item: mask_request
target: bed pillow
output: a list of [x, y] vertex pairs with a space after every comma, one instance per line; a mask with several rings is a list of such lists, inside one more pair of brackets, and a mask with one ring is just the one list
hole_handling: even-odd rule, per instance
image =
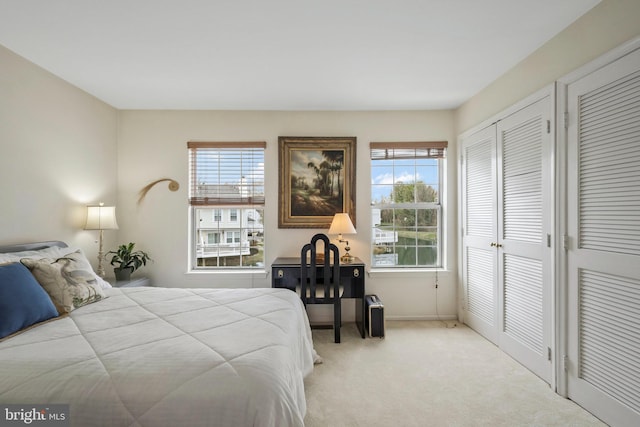
[[97, 281], [89, 263], [81, 252], [77, 251], [56, 259], [45, 258], [41, 259], [25, 258], [20, 261], [29, 268], [36, 279], [49, 295], [61, 313], [68, 313], [81, 306], [99, 301], [107, 296]]
[[[49, 258], [56, 259], [64, 256], [70, 253], [79, 252], [86, 260], [86, 257], [80, 248], [52, 246], [36, 250], [8, 253], [0, 253], [0, 264], [12, 262], [18, 262], [24, 258], [40, 259], [45, 258]], [[99, 285], [104, 289], [113, 287], [109, 283], [99, 276], [91, 268], [91, 271]], [[90, 265], [87, 259], [86, 263]]]
[[99, 285], [103, 289], [111, 288], [113, 286], [101, 277], [96, 274], [86, 256], [80, 248], [76, 247], [63, 247], [65, 248], [58, 247], [54, 247], [56, 248], [51, 250], [52, 254], [49, 258], [57, 257], [58, 258], [65, 256], [71, 253], [78, 253], [80, 257], [84, 258], [84, 261], [93, 275]]
[[49, 296], [26, 267], [19, 263], [0, 265], [0, 338], [3, 338], [35, 324], [59, 316], [57, 311]]

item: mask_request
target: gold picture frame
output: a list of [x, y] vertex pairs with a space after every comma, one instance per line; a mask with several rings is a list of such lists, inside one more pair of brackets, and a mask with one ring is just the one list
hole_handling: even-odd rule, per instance
[[356, 137], [294, 137], [282, 136], [278, 138], [279, 148], [279, 228], [329, 228], [334, 214], [344, 212], [348, 213], [355, 227], [356, 221], [355, 209], [356, 179]]

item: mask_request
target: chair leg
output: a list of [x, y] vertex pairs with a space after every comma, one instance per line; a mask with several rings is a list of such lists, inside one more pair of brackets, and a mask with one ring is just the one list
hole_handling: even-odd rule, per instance
[[334, 304], [334, 332], [335, 338], [334, 336], [335, 343], [340, 343], [340, 339], [341, 319], [341, 306], [338, 302], [338, 304]]

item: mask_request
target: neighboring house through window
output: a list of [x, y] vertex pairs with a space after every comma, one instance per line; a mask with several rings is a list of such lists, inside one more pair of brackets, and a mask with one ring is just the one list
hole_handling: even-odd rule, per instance
[[190, 244], [192, 269], [243, 268], [264, 267], [264, 153], [266, 142], [189, 142], [190, 196], [191, 227]]
[[370, 147], [371, 160], [372, 228], [372, 267], [395, 268], [425, 267], [436, 268], [442, 267], [442, 207], [441, 203], [442, 179], [442, 163], [446, 153], [447, 142], [413, 142], [381, 143], [371, 142]]

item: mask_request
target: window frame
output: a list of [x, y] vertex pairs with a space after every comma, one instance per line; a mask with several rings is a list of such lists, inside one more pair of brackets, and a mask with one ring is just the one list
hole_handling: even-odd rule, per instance
[[[446, 153], [448, 142], [444, 141], [427, 141], [423, 142], [370, 142], [370, 154], [371, 186], [372, 199], [371, 204], [371, 247], [370, 251], [372, 271], [381, 271], [385, 270], [400, 271], [425, 270], [439, 270], [444, 268], [445, 232], [445, 223], [444, 204], [446, 184], [445, 179], [446, 167]], [[378, 228], [375, 223], [374, 216], [376, 208], [381, 216], [384, 209], [392, 209], [394, 217], [399, 210], [405, 209], [426, 210], [434, 209], [436, 216], [436, 259], [434, 265], [428, 265], [418, 264], [420, 248], [428, 248], [428, 245], [421, 246], [416, 242], [415, 246], [405, 246], [415, 248], [415, 265], [401, 265], [396, 262], [392, 264], [376, 264], [376, 249], [375, 238]], [[395, 161], [413, 159], [413, 167], [418, 170], [418, 159], [437, 159], [437, 198], [435, 202], [422, 202], [416, 201], [417, 187], [413, 187], [414, 195], [413, 202], [403, 202], [397, 203], [391, 199], [387, 202], [373, 203], [374, 185], [375, 162], [382, 160], [392, 161], [392, 167], [395, 168]], [[392, 236], [393, 242], [390, 253], [397, 254], [396, 247], [406, 245], [397, 245], [397, 234], [400, 229], [393, 220]], [[417, 233], [420, 229], [416, 220], [412, 226]], [[394, 181], [390, 186], [393, 190], [399, 184]], [[414, 180], [408, 184], [416, 184], [415, 175]]]
[[[189, 195], [189, 272], [222, 272], [234, 270], [241, 271], [264, 271], [266, 257], [264, 253], [264, 175], [266, 142], [201, 142], [189, 141], [187, 145], [189, 156], [189, 176], [190, 180]], [[204, 258], [198, 258], [200, 239], [200, 234], [208, 227], [199, 227], [199, 218], [206, 214], [198, 211], [211, 209], [212, 227], [219, 236], [219, 247], [213, 256], [215, 265], [199, 265]], [[260, 240], [257, 244], [258, 250], [262, 252], [262, 260], [258, 259], [257, 264], [242, 265], [247, 255], [242, 253], [245, 242], [252, 251], [254, 243], [253, 235], [260, 227], [255, 228], [255, 223], [250, 224], [243, 219], [248, 215], [247, 210], [262, 211], [256, 215], [262, 218], [261, 225], [262, 231]], [[237, 184], [225, 182], [223, 176], [230, 177], [222, 171], [224, 167], [221, 158], [224, 152], [236, 155], [240, 164], [237, 176], [239, 180]], [[240, 251], [236, 254], [221, 256], [225, 245], [229, 246], [240, 245]], [[226, 258], [234, 260], [240, 265], [227, 266], [220, 262]], [[236, 221], [231, 221], [231, 211], [236, 210]], [[202, 174], [210, 173], [209, 179], [203, 181]], [[197, 156], [206, 150], [211, 156]], [[227, 235], [231, 236], [232, 243], [227, 243]], [[234, 186], [238, 188], [233, 193], [230, 189]], [[260, 167], [261, 172], [256, 172], [256, 166]], [[246, 242], [241, 241], [244, 234]]]

